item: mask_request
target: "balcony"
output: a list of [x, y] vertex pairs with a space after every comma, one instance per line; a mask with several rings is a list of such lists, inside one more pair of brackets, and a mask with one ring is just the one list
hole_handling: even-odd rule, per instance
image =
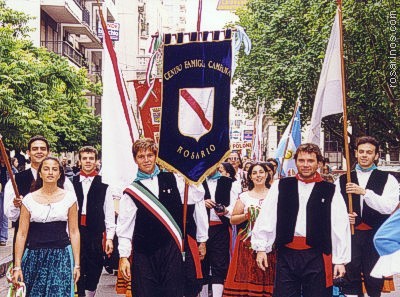
[[42, 47], [46, 47], [48, 50], [53, 52], [59, 55], [66, 57], [72, 62], [79, 67], [87, 67], [88, 63], [87, 59], [84, 56], [84, 55], [75, 49], [68, 43], [65, 41], [42, 41], [41, 44]]
[[149, 62], [150, 57], [142, 55], [141, 56], [137, 56], [137, 69], [140, 71], [146, 71], [148, 62]]
[[41, 9], [47, 13], [55, 22], [60, 23], [64, 23], [77, 24], [81, 23], [82, 19], [83, 0], [41, 0]]

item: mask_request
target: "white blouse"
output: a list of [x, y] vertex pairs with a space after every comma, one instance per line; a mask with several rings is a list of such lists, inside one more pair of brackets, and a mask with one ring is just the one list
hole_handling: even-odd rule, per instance
[[59, 201], [52, 203], [45, 204], [39, 203], [34, 200], [32, 193], [27, 194], [22, 201], [23, 205], [26, 207], [30, 214], [30, 222], [37, 222], [42, 223], [58, 221], [67, 221], [69, 208], [75, 203], [77, 203], [76, 197], [73, 193], [69, 191], [65, 191], [64, 197]]

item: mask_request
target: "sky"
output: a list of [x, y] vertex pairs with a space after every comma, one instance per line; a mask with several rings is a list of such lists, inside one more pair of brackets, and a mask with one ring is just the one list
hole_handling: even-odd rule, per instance
[[[202, 8], [201, 31], [214, 30], [223, 29], [224, 25], [229, 22], [237, 20], [237, 16], [229, 11], [220, 11], [216, 10], [217, 5], [219, 0], [202, 0]], [[188, 13], [187, 22], [187, 31], [196, 31], [197, 24], [198, 4], [198, 0], [187, 0], [186, 4], [186, 8]]]

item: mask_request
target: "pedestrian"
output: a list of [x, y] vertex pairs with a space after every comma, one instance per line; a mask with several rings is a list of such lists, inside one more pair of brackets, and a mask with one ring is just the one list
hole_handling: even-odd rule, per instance
[[225, 163], [220, 165], [221, 170], [228, 174], [224, 175], [217, 170], [210, 174], [203, 183], [205, 190], [204, 200], [207, 211], [209, 222], [208, 240], [206, 246], [207, 252], [202, 263], [202, 270], [204, 278], [204, 285], [200, 297], [208, 297], [209, 287], [210, 283], [213, 297], [221, 297], [223, 292], [223, 287], [229, 266], [230, 258], [231, 226], [229, 221], [231, 216], [233, 207], [239, 194], [238, 189], [234, 187], [235, 178], [234, 177], [235, 173], [231, 164]]
[[[263, 271], [269, 267], [269, 258], [274, 245], [277, 249], [276, 277], [274, 291], [274, 297], [290, 297], [305, 296], [332, 297], [333, 278], [343, 277], [345, 273], [345, 264], [350, 261], [350, 230], [345, 204], [334, 184], [323, 181], [317, 170], [322, 161], [322, 155], [319, 148], [314, 144], [306, 143], [299, 146], [294, 157], [298, 173], [295, 177], [288, 177], [274, 182], [263, 205], [253, 230], [252, 237], [252, 248], [257, 251], [257, 264]], [[332, 263], [335, 264], [332, 270]]]
[[[197, 296], [201, 289], [201, 275], [201, 268], [200, 259], [204, 258], [206, 250], [205, 242], [208, 238], [208, 228], [207, 215], [204, 200], [204, 190], [193, 186], [189, 187], [186, 228], [185, 248], [184, 261], [180, 248], [179, 230], [183, 230], [183, 209], [184, 183], [182, 179], [171, 173], [165, 171], [161, 172], [156, 164], [157, 147], [153, 139], [145, 138], [136, 141], [133, 145], [132, 152], [138, 167], [137, 179], [125, 190], [120, 202], [120, 211], [117, 223], [117, 233], [119, 242], [120, 264], [120, 271], [126, 280], [130, 280], [132, 275], [132, 295], [136, 297], [179, 297], [184, 296], [188, 297]], [[133, 249], [133, 261], [132, 266], [128, 259]]]
[[379, 157], [379, 143], [374, 137], [368, 136], [364, 136], [357, 139], [355, 154], [357, 161], [355, 170], [351, 172], [351, 182], [347, 182], [345, 174], [343, 175], [335, 182], [348, 206], [348, 201], [347, 194], [352, 194], [353, 212], [349, 213], [350, 224], [354, 225], [354, 234], [351, 241], [352, 253], [351, 262], [346, 265], [346, 274], [343, 285], [343, 292], [348, 296], [355, 296], [363, 294], [362, 283], [362, 275], [363, 275], [365, 287], [369, 296], [376, 297], [381, 296], [384, 280], [380, 278], [375, 278], [370, 275], [373, 268], [380, 257], [374, 246], [373, 242], [373, 238], [376, 232], [383, 223], [395, 209], [399, 202], [399, 188], [398, 183], [394, 176], [386, 172], [378, 170], [375, 164]]
[[[9, 179], [9, 174], [7, 170], [6, 163], [7, 161], [8, 163], [9, 156], [3, 156], [0, 151], [0, 246], [6, 246], [8, 238], [8, 219], [4, 211], [4, 193], [6, 184]], [[14, 169], [12, 173], [15, 173]], [[8, 152], [5, 153], [8, 154]]]
[[38, 169], [38, 176], [34, 186], [34, 191], [26, 195], [22, 201], [20, 216], [20, 226], [16, 237], [15, 252], [15, 264], [13, 268], [13, 282], [16, 287], [23, 281], [26, 286], [26, 297], [59, 297], [74, 296], [74, 285], [80, 277], [79, 254], [79, 236], [76, 198], [72, 192], [62, 189], [65, 177], [62, 166], [56, 158], [48, 157], [43, 160]]
[[[236, 173], [235, 177], [238, 182], [242, 184], [242, 188], [244, 186], [243, 181], [242, 182], [244, 175], [242, 168], [243, 165], [240, 156], [239, 152], [235, 151], [232, 151], [226, 161], [230, 163], [234, 168]], [[245, 184], [245, 180], [244, 178], [244, 182]]]
[[11, 158], [11, 162], [12, 170], [14, 174], [17, 173], [18, 173], [18, 169], [19, 163], [17, 158]]
[[96, 290], [99, 282], [103, 267], [104, 260], [103, 249], [103, 233], [106, 232], [105, 252], [107, 256], [112, 254], [113, 248], [113, 240], [115, 233], [115, 215], [113, 197], [110, 187], [102, 182], [102, 177], [97, 174], [96, 165], [98, 158], [98, 151], [93, 147], [89, 146], [85, 146], [80, 149], [78, 154], [82, 169], [79, 174], [73, 177], [73, 183], [79, 207], [78, 216], [81, 250], [80, 258], [81, 268], [81, 276], [77, 284], [78, 296], [92, 297], [96, 295]]
[[[27, 153], [30, 159], [31, 165], [29, 169], [15, 173], [15, 180], [20, 196], [16, 198], [11, 181], [8, 181], [5, 187], [4, 198], [4, 211], [7, 217], [13, 222], [12, 224], [15, 229], [13, 234], [17, 234], [19, 224], [18, 221], [20, 213], [20, 208], [22, 204], [22, 200], [24, 196], [31, 192], [32, 188], [32, 185], [37, 178], [37, 171], [40, 164], [49, 154], [49, 143], [45, 137], [38, 135], [33, 137], [29, 140]], [[73, 184], [66, 178], [63, 187], [66, 190], [74, 193]], [[13, 245], [15, 243], [16, 236], [15, 235]]]
[[250, 241], [253, 227], [262, 204], [267, 196], [268, 190], [268, 180], [271, 178], [268, 173], [265, 164], [256, 163], [251, 165], [247, 174], [249, 190], [240, 194], [239, 198], [236, 202], [230, 220], [232, 224], [240, 225], [233, 254], [225, 284], [223, 296], [272, 296], [274, 282], [275, 266], [274, 268], [275, 261], [273, 260], [269, 268], [265, 271], [258, 269], [255, 260], [256, 255], [251, 248]]

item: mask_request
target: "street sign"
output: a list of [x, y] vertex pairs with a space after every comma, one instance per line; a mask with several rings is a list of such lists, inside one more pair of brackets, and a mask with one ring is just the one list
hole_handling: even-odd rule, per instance
[[[108, 32], [112, 41], [119, 41], [119, 34], [120, 24], [118, 23], [109, 23], [108, 21], [107, 26]], [[103, 38], [103, 30], [101, 25], [99, 23], [98, 30], [98, 36], [99, 38]]]

